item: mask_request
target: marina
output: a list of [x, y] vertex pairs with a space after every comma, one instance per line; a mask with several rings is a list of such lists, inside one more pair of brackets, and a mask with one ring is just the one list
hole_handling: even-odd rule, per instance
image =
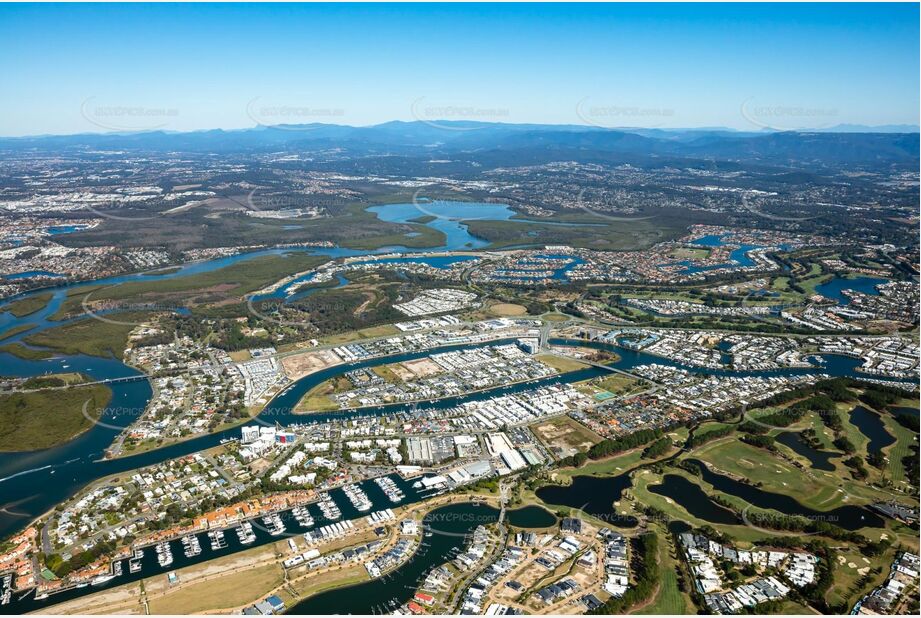
[[169, 542], [162, 542], [156, 546], [157, 559], [160, 567], [167, 567], [171, 565], [174, 560], [170, 544]]
[[390, 501], [395, 504], [401, 502], [405, 497], [405, 495], [389, 477], [379, 477], [373, 480], [387, 496]]
[[341, 512], [339, 508], [329, 495], [330, 494], [323, 494], [319, 500], [318, 505], [325, 519], [330, 520], [338, 520], [341, 516]]
[[133, 574], [134, 573], [138, 573], [142, 568], [142, 561], [145, 554], [144, 550], [140, 549], [136, 549], [129, 560], [129, 572]]
[[206, 533], [210, 541], [210, 546], [212, 551], [217, 551], [227, 547], [227, 542], [223, 530], [213, 530]]
[[246, 545], [251, 544], [256, 541], [256, 536], [253, 531], [253, 527], [251, 523], [247, 521], [242, 523], [236, 530], [239, 541], [241, 545]]
[[292, 514], [300, 526], [307, 528], [313, 527], [315, 523], [314, 519], [307, 508], [303, 506], [292, 508]]
[[262, 518], [262, 521], [270, 535], [274, 536], [278, 536], [282, 534], [287, 530], [279, 514], [275, 513]]
[[197, 537], [193, 535], [187, 535], [180, 540], [183, 546], [184, 554], [187, 558], [191, 558], [200, 554], [202, 550]]
[[366, 494], [361, 489], [357, 484], [350, 484], [343, 487], [345, 494], [354, 507], [359, 511], [363, 512], [371, 509], [372, 505]]

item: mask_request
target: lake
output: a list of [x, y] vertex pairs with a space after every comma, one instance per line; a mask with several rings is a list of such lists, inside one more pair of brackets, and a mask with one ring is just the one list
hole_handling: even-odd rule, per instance
[[556, 525], [558, 520], [556, 516], [545, 508], [535, 505], [529, 505], [524, 507], [512, 510], [506, 512], [506, 519], [510, 525], [521, 528], [547, 528]]
[[879, 452], [884, 448], [892, 444], [897, 440], [887, 430], [881, 417], [877, 413], [862, 406], [857, 406], [849, 412], [849, 419], [851, 423], [859, 429], [862, 434], [866, 436], [869, 440], [867, 447], [868, 453]]
[[732, 511], [716, 503], [702, 490], [700, 486], [677, 474], [665, 474], [661, 484], [648, 486], [648, 490], [652, 493], [666, 497], [681, 507], [694, 517], [711, 523], [731, 525], [742, 523], [739, 517]]
[[507, 220], [517, 214], [506, 205], [489, 203], [444, 201], [418, 201], [414, 203], [393, 204], [369, 207], [367, 210], [374, 213], [383, 221], [394, 223], [411, 223], [415, 219], [425, 216], [432, 216], [436, 218], [424, 224], [430, 228], [444, 233], [446, 238], [444, 245], [441, 249], [454, 250], [474, 249], [483, 247], [489, 244], [486, 240], [471, 235], [461, 220]]
[[843, 290], [852, 290], [871, 295], [879, 295], [875, 286], [880, 284], [889, 283], [887, 279], [872, 277], [862, 276], [850, 278], [836, 276], [828, 282], [816, 286], [816, 292], [825, 297], [837, 301], [840, 305], [845, 305], [849, 303], [849, 299], [843, 294]]
[[622, 527], [635, 527], [638, 523], [634, 517], [619, 513], [613, 503], [621, 500], [624, 491], [633, 485], [628, 473], [623, 473], [613, 477], [581, 475], [573, 477], [570, 486], [548, 485], [540, 487], [535, 493], [540, 500], [548, 504], [566, 506], [578, 511], [582, 511], [610, 525]]
[[775, 510], [786, 515], [804, 517], [833, 524], [851, 531], [866, 527], [881, 527], [885, 524], [882, 518], [864, 507], [853, 505], [842, 506], [828, 511], [820, 511], [806, 507], [790, 495], [770, 492], [711, 470], [702, 462], [696, 459], [687, 459], [701, 468], [701, 478], [717, 491], [738, 497], [758, 508]]
[[786, 446], [801, 456], [810, 461], [812, 468], [825, 471], [835, 471], [835, 466], [830, 460], [836, 457], [840, 457], [842, 453], [824, 450], [817, 450], [804, 441], [800, 433], [796, 432], [785, 431], [778, 434], [775, 438], [777, 442]]

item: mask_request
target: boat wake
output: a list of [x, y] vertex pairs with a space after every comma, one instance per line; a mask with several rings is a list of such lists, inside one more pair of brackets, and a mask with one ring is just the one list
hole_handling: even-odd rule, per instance
[[44, 466], [26, 470], [18, 472], [3, 478], [0, 478], [0, 483], [25, 475], [46, 470], [59, 468], [80, 460], [80, 458], [74, 458], [59, 464], [51, 464]]
[[19, 472], [3, 478], [0, 478], [0, 483], [25, 475], [49, 469], [54, 468], [53, 464], [40, 467], [36, 468]]

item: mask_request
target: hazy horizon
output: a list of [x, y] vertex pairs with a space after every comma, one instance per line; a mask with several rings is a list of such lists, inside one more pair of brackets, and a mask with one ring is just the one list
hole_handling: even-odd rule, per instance
[[321, 4], [49, 5], [0, 5], [0, 65], [12, 87], [1, 107], [0, 134], [9, 137], [114, 132], [232, 130], [262, 125], [325, 123], [367, 127], [390, 121], [472, 120], [520, 124], [576, 125], [638, 129], [822, 130], [841, 125], [919, 125], [918, 4], [500, 5], [325, 5]]
[[767, 134], [784, 132], [819, 133], [921, 133], [921, 126], [908, 124], [864, 125], [845, 123], [828, 127], [804, 127], [793, 129], [773, 129], [768, 127], [748, 129], [722, 126], [674, 127], [635, 126], [623, 126], [601, 127], [588, 124], [527, 122], [515, 123], [472, 121], [444, 118], [429, 120], [412, 119], [408, 120], [394, 119], [372, 124], [356, 125], [341, 123], [279, 123], [275, 125], [267, 125], [255, 124], [251, 126], [233, 127], [216, 126], [177, 130], [162, 128], [130, 130], [89, 130], [70, 133], [41, 133], [22, 135], [0, 135], [0, 139], [35, 139], [51, 137], [105, 136], [156, 134], [157, 133], [172, 134], [202, 133], [218, 131], [233, 132], [301, 126], [311, 126], [336, 127], [358, 129], [370, 129], [398, 123], [409, 124], [428, 124], [436, 127], [453, 123], [465, 123], [504, 126], [558, 127], [575, 130], [601, 130], [627, 132], [643, 132], [660, 131], [664, 133], [697, 132], [723, 132], [745, 134]]

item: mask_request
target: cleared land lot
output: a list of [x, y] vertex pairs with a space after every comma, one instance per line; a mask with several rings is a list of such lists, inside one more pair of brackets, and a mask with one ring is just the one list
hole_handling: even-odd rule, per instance
[[548, 447], [566, 456], [578, 451], [585, 451], [602, 440], [600, 436], [568, 416], [562, 416], [531, 426], [531, 428]]
[[280, 361], [287, 376], [293, 380], [295, 380], [315, 372], [342, 363], [341, 359], [331, 350], [318, 350], [285, 357]]
[[494, 315], [502, 317], [509, 316], [519, 316], [527, 314], [527, 309], [523, 305], [511, 303], [497, 303], [489, 307], [489, 312]]

